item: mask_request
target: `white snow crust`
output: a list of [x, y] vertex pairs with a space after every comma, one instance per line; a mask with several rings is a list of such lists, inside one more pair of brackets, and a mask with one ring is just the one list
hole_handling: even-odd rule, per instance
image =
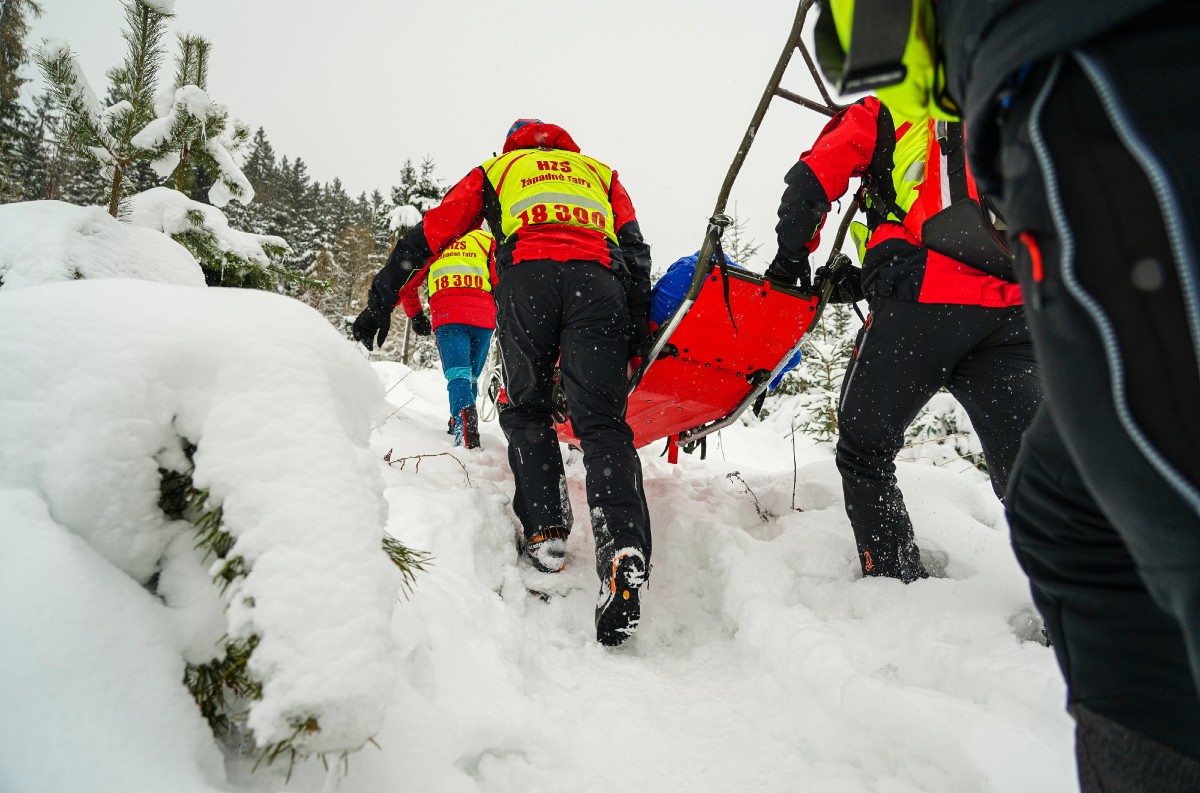
[[142, 4], [163, 15], [173, 15], [175, 10], [176, 0], [137, 0]]
[[116, 220], [100, 207], [81, 207], [58, 201], [39, 201], [0, 205], [0, 290], [85, 278], [131, 278], [181, 285], [204, 286], [203, 273], [189, 252], [169, 237]]
[[[192, 200], [178, 190], [158, 186], [130, 198], [128, 218], [130, 224], [164, 233], [168, 236], [206, 229], [214, 235], [223, 251], [229, 251], [263, 265], [270, 264], [270, 259], [262, 246], [271, 245], [287, 249], [287, 242], [279, 237], [245, 232], [232, 228], [223, 212], [216, 207]], [[203, 222], [196, 223], [188, 217], [189, 213], [199, 213]]]
[[421, 222], [422, 218], [422, 211], [411, 205], [402, 205], [391, 210], [388, 215], [389, 227], [393, 232], [403, 228], [412, 228]]
[[[159, 777], [161, 789], [202, 789], [202, 779], [182, 770], [196, 747], [190, 720], [168, 725], [150, 712], [164, 706], [156, 687], [136, 688], [148, 665], [179, 688], [184, 660], [201, 662], [219, 654], [218, 638], [260, 637], [249, 669], [264, 685], [262, 699], [251, 704], [247, 723], [260, 747], [288, 738], [300, 720], [315, 716], [321, 731], [299, 736], [297, 745], [310, 752], [353, 751], [379, 730], [398, 669], [389, 625], [400, 578], [380, 548], [385, 512], [379, 468], [365, 445], [382, 388], [372, 370], [317, 312], [290, 298], [252, 290], [198, 289], [109, 278], [0, 291], [0, 462], [0, 523], [6, 538], [5, 565], [21, 565], [25, 544], [45, 555], [45, 565], [68, 553], [82, 578], [64, 568], [31, 592], [32, 610], [46, 625], [83, 625], [79, 636], [46, 630], [36, 654], [14, 654], [8, 638], [30, 618], [30, 602], [14, 595], [0, 602], [4, 662], [19, 680], [45, 673], [45, 685], [13, 691], [0, 713], [5, 735], [21, 729], [11, 714], [49, 712], [61, 698], [46, 692], [77, 690], [79, 665], [97, 666], [91, 676], [115, 681], [77, 706], [79, 735], [102, 733], [130, 719], [150, 726], [126, 737], [131, 754], [159, 755], [174, 770]], [[226, 619], [207, 579], [221, 563], [200, 563], [188, 524], [168, 520], [158, 506], [160, 467], [182, 468], [184, 438], [196, 444], [194, 482], [224, 508], [224, 527], [251, 571], [225, 593]], [[42, 761], [21, 764], [22, 783], [0, 789], [19, 791], [136, 789], [49, 784], [60, 763], [73, 760], [80, 741], [44, 738], [18, 744]], [[72, 610], [75, 599], [108, 616], [90, 629]], [[160, 570], [164, 605], [136, 585]], [[142, 633], [162, 634], [158, 655], [146, 656]], [[98, 642], [108, 649], [95, 657], [67, 659]], [[68, 579], [73, 587], [49, 599], [36, 596]], [[96, 764], [109, 738], [95, 738]], [[59, 664], [41, 664], [39, 658], [60, 656]]]
[[[448, 396], [441, 372], [375, 363], [381, 387], [362, 383], [362, 371], [253, 294], [174, 321], [133, 302], [152, 336], [124, 341], [139, 357], [182, 346], [189, 355], [136, 390], [32, 339], [30, 312], [0, 327], [0, 351], [25, 350], [15, 370], [21, 383], [44, 382], [38, 399], [16, 402], [24, 414], [0, 419], [0, 430], [21, 439], [27, 426], [61, 426], [46, 415], [76, 413], [75, 391], [114, 391], [104, 413], [91, 412], [38, 448], [18, 452], [22, 517], [46, 503], [53, 518], [23, 518], [27, 530], [99, 519], [67, 508], [74, 500], [89, 503], [112, 465], [80, 451], [89, 435], [125, 459], [143, 459], [168, 442], [143, 438], [166, 414], [138, 393], [167, 392], [178, 431], [211, 439], [214, 457], [197, 456], [198, 469], [241, 519], [267, 514], [237, 494], [259, 487], [302, 501], [299, 509], [369, 524], [383, 512], [361, 489], [382, 476], [389, 509], [386, 531], [435, 558], [393, 614], [389, 635], [398, 648], [394, 686], [381, 673], [368, 685], [386, 712], [375, 748], [353, 754], [344, 780], [314, 760], [300, 763], [287, 783], [284, 771], [230, 758], [223, 777], [211, 782], [186, 718], [161, 726], [162, 735], [126, 735], [130, 750], [149, 756], [177, 744], [163, 787], [188, 791], [210, 784], [228, 793], [368, 793], [396, 789], [472, 793], [607, 792], [629, 780], [645, 791], [813, 793], [1062, 793], [1075, 788], [1072, 731], [1052, 650], [1034, 641], [1040, 634], [1025, 580], [1012, 555], [1002, 509], [979, 471], [900, 461], [897, 471], [921, 546], [939, 576], [911, 584], [861, 577], [831, 447], [789, 435], [799, 397], [779, 398], [765, 422], [748, 418], [709, 440], [707, 461], [688, 454], [671, 467], [653, 445], [641, 453], [655, 542], [639, 633], [624, 647], [611, 651], [595, 643], [593, 613], [597, 590], [582, 464], [567, 454], [567, 493], [577, 519], [567, 545], [567, 569], [557, 576], [539, 576], [517, 558], [505, 440], [494, 420], [483, 423], [481, 452], [455, 450], [445, 432]], [[290, 581], [286, 624], [313, 654], [350, 653], [314, 602], [292, 603], [324, 576], [346, 578], [341, 540], [321, 571], [293, 577], [274, 567], [270, 578]], [[366, 404], [386, 392], [367, 456], [359, 446], [338, 467], [303, 450], [325, 448], [329, 418], [294, 410], [323, 388], [350, 390], [357, 420], [338, 407], [327, 410], [363, 438]], [[203, 579], [163, 576], [171, 607], [183, 609], [189, 630], [170, 647], [190, 658], [205, 645], [195, 637], [217, 632]], [[255, 343], [209, 353], [213, 358], [255, 359], [217, 378], [190, 379], [202, 348], [187, 341], [204, 325], [236, 327]], [[72, 605], [56, 597], [18, 608], [7, 597], [8, 622], [29, 611], [46, 612], [47, 624], [60, 625]], [[127, 719], [153, 720], [158, 703], [122, 693], [104, 704]], [[39, 287], [38, 312], [63, 303], [76, 315], [68, 290], [116, 285], [116, 281]], [[97, 661], [113, 677], [130, 674], [120, 646]], [[61, 659], [45, 668], [70, 691], [80, 670]], [[84, 737], [88, 759], [108, 774], [104, 740]], [[47, 730], [17, 743], [29, 752], [57, 752]], [[253, 461], [260, 429], [279, 442], [268, 463]], [[150, 506], [143, 501], [112, 505], [125, 526]], [[97, 580], [77, 585], [97, 601], [118, 603]], [[59, 786], [16, 788], [86, 793], [98, 788], [72, 780]], [[314, 688], [341, 690], [342, 677], [315, 673]], [[72, 651], [64, 640], [46, 639], [49, 660]], [[311, 468], [304, 490], [293, 489], [292, 467]], [[35, 718], [47, 702], [21, 702], [20, 718]], [[164, 552], [169, 560], [192, 551], [181, 538]], [[298, 358], [292, 343], [312, 346], [319, 361]], [[111, 358], [109, 370], [140, 373], [143, 368]], [[138, 292], [161, 294], [191, 291], [141, 284]], [[0, 709], [0, 729], [19, 734]], [[544, 603], [527, 589], [557, 592]], [[217, 432], [217, 406], [230, 415]], [[266, 386], [277, 375], [288, 388]], [[166, 571], [195, 568], [170, 562]]]
[[[161, 96], [156, 97], [156, 110], [159, 116], [151, 121], [130, 140], [135, 147], [147, 149], [154, 149], [168, 140], [172, 129], [182, 113], [204, 120], [208, 115], [226, 112], [224, 107], [215, 103], [206, 92], [194, 85], [188, 85], [176, 89], [173, 95], [164, 103]], [[165, 175], [156, 169], [160, 176]]]

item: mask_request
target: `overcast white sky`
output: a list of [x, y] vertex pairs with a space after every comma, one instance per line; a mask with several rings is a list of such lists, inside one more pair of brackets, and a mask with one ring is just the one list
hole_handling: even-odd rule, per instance
[[[512, 119], [532, 115], [564, 126], [587, 153], [616, 168], [632, 197], [658, 266], [697, 249], [723, 178], [790, 28], [796, 5], [778, 0], [617, 0], [606, 3], [565, 0], [547, 4], [453, 0], [178, 0], [172, 32], [197, 32], [215, 46], [209, 92], [252, 127], [263, 126], [277, 153], [303, 157], [315, 179], [341, 178], [351, 193], [389, 188], [405, 158], [434, 157], [439, 178], [451, 185], [498, 149]], [[730, 200], [763, 248], [755, 265], [761, 271], [775, 251], [773, 227], [784, 174], [825, 123], [818, 114], [775, 100]], [[47, 35], [67, 39], [97, 90], [123, 53], [121, 0], [39, 0], [46, 14], [34, 24], [31, 43]], [[784, 84], [794, 90], [814, 94], [803, 62], [796, 57]]]

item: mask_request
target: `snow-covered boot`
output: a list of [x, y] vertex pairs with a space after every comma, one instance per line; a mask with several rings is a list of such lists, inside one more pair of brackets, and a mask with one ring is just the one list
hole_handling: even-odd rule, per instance
[[455, 418], [451, 417], [448, 421], [448, 425], [447, 434], [454, 436], [453, 435], [455, 434], [456, 424]]
[[462, 420], [463, 441], [466, 449], [476, 449], [481, 447], [479, 433], [477, 408], [473, 405], [463, 409], [461, 414]]
[[567, 531], [561, 528], [551, 528], [538, 533], [524, 543], [524, 553], [534, 567], [541, 572], [548, 573], [556, 573], [561, 571], [565, 565]]
[[616, 551], [613, 558], [610, 577], [602, 583], [596, 610], [597, 641], [606, 646], [618, 646], [625, 642], [635, 631], [640, 621], [640, 592], [646, 580], [647, 566], [642, 551], [636, 548], [628, 547]]

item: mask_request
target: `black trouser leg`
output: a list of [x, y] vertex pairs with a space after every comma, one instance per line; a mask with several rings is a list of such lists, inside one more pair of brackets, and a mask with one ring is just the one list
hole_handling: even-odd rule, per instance
[[925, 575], [912, 527], [895, 474], [895, 459], [903, 445], [905, 430], [932, 396], [946, 383], [950, 370], [964, 351], [955, 349], [948, 355], [936, 334], [937, 308], [882, 297], [873, 302], [871, 315], [859, 334], [843, 384], [839, 407], [836, 461], [842, 480], [846, 509], [856, 537], [863, 574], [898, 578], [907, 582]]
[[918, 342], [918, 331], [906, 319], [912, 304], [881, 298], [873, 303], [871, 314], [856, 340], [855, 351], [843, 381], [838, 416], [837, 466], [841, 475], [846, 509], [855, 535], [863, 574], [898, 578], [907, 582], [925, 576], [910, 519], [895, 474], [895, 459], [904, 443], [904, 431], [928, 401], [945, 383], [949, 367], [941, 367]]
[[[1185, 647], [1176, 622], [1154, 603], [1124, 542], [1095, 502], [1062, 441], [1049, 410], [1043, 408], [1028, 431], [1012, 479], [1007, 507], [1015, 552], [1030, 581], [1035, 604], [1043, 616], [1068, 687], [1069, 702], [1079, 721], [1080, 770], [1103, 779], [1111, 777], [1113, 769], [1104, 769], [1105, 761], [1085, 750], [1098, 742], [1122, 754], [1115, 767], [1131, 772], [1148, 755], [1134, 735], [1112, 741], [1110, 719], [1179, 750], [1200, 756], [1200, 700], [1191, 679]], [[1200, 790], [1200, 786], [1183, 788], [1158, 787], [1153, 776], [1143, 778], [1144, 790]]]
[[626, 422], [628, 343], [624, 335], [629, 313], [623, 289], [613, 273], [597, 263], [579, 264], [564, 270], [564, 302], [561, 359], [562, 379], [570, 420], [581, 445], [586, 472], [587, 492], [601, 578], [605, 576], [614, 551], [627, 547], [640, 548], [649, 562], [651, 548], [650, 523], [643, 490], [641, 465], [633, 444], [633, 433]]
[[624, 335], [628, 311], [622, 286], [610, 270], [592, 262], [525, 261], [504, 271], [498, 291], [498, 333], [509, 403], [499, 418], [509, 443], [509, 458], [517, 485], [514, 506], [527, 538], [549, 527], [571, 528], [571, 517], [558, 441], [552, 425], [551, 399], [553, 368], [561, 353], [561, 374], [572, 424], [583, 448], [588, 498], [601, 575], [610, 562], [613, 548], [640, 547], [648, 562], [651, 548], [649, 519], [643, 491], [641, 470], [631, 431], [623, 418], [626, 401], [628, 348]]
[[980, 440], [994, 490], [998, 498], [1003, 500], [1011, 470], [1019, 449], [1022, 435], [1034, 418], [1042, 399], [1042, 387], [1023, 309], [1016, 307], [1003, 309], [986, 309], [994, 319], [994, 330], [956, 366], [946, 387], [967, 412], [973, 429]]
[[895, 474], [895, 459], [904, 442], [904, 432], [940, 387], [948, 386], [965, 406], [1002, 483], [1006, 479], [1022, 433], [1030, 420], [1041, 394], [1020, 309], [920, 303], [884, 298], [873, 301], [871, 318], [861, 332], [842, 387], [837, 454], [848, 516], [855, 534], [864, 575], [881, 575], [910, 581], [924, 575], [913, 530]]
[[[1196, 320], [1200, 315], [1197, 257], [1200, 237], [1200, 161], [1194, 152], [1200, 96], [1182, 88], [1200, 81], [1200, 14], [1193, 3], [1170, 3], [1081, 52], [1066, 56], [1042, 75], [1002, 129], [1000, 160], [1005, 177], [1003, 207], [1011, 228], [1026, 239], [1017, 259], [1053, 420], [1083, 485], [1129, 557], [1153, 603], [1169, 615], [1188, 656], [1165, 641], [1150, 645], [1134, 659], [1144, 680], [1173, 681], [1189, 658], [1194, 685], [1200, 683], [1200, 459], [1200, 377]], [[1136, 712], [1099, 701], [1087, 706], [1101, 717], [1179, 747], [1177, 702], [1166, 704], [1148, 692]], [[1086, 662], [1111, 671], [1127, 660], [1097, 639], [1063, 660], [1069, 686], [1079, 686], [1076, 664]], [[1087, 516], [1064, 497], [1059, 526], [1047, 527], [1049, 542]], [[1034, 592], [1057, 584], [1042, 567], [1029, 567]], [[1071, 565], [1058, 571], [1073, 585], [1087, 572]], [[1059, 587], [1067, 605], [1084, 608], [1073, 588]], [[1095, 633], [1119, 632], [1121, 626], [1098, 620]], [[1200, 758], [1194, 727], [1186, 751]], [[1150, 603], [1142, 605], [1143, 620], [1156, 620]], [[1014, 481], [1009, 498], [1020, 498], [1023, 482]], [[1194, 690], [1183, 707], [1196, 709]]]
[[508, 457], [515, 481], [514, 511], [521, 523], [526, 541], [549, 528], [571, 530], [572, 518], [560, 448], [552, 420], [553, 370], [558, 358], [562, 302], [559, 270], [550, 263], [527, 262], [505, 271], [497, 289], [497, 333], [508, 403], [499, 413], [499, 422], [508, 442]]

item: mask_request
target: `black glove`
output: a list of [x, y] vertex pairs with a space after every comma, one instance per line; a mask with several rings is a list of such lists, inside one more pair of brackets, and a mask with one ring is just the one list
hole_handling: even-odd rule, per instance
[[391, 315], [390, 310], [369, 306], [355, 319], [352, 328], [352, 333], [355, 339], [361, 343], [369, 350], [373, 350], [376, 344], [382, 347], [390, 329]]
[[432, 326], [430, 318], [423, 312], [422, 312], [410, 318], [409, 319], [413, 332], [419, 336], [430, 336], [432, 333]]
[[630, 316], [626, 332], [629, 349], [628, 355], [630, 359], [643, 357], [647, 351], [647, 346], [650, 335], [648, 316], [644, 315]]
[[830, 299], [830, 303], [855, 303], [865, 299], [861, 284], [861, 268], [850, 263], [849, 257], [839, 252], [835, 256], [832, 263], [841, 265], [834, 271], [828, 266], [823, 266], [816, 271], [816, 283], [823, 286], [827, 279], [831, 277], [831, 272], [834, 279]]
[[807, 254], [799, 259], [790, 257], [780, 250], [767, 269], [764, 277], [774, 285], [798, 288], [802, 290], [807, 290], [811, 288], [811, 271]]

